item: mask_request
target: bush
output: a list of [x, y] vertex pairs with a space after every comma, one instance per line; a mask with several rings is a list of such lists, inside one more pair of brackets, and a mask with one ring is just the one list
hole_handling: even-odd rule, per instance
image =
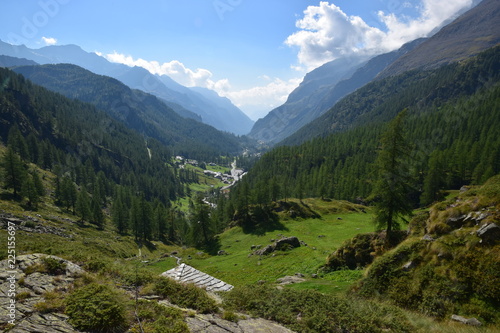
[[44, 301], [38, 302], [34, 306], [37, 311], [41, 313], [62, 312], [64, 311], [64, 299], [62, 294], [57, 292], [46, 292], [44, 295]]
[[156, 280], [154, 288], [154, 292], [159, 295], [170, 300], [170, 302], [179, 306], [196, 310], [202, 313], [217, 313], [219, 310], [215, 301], [211, 298], [208, 295], [205, 291], [191, 284], [186, 285], [178, 283], [171, 279], [162, 277]]
[[51, 274], [52, 275], [58, 275], [65, 274], [66, 270], [66, 263], [57, 259], [50, 257], [44, 257], [42, 260], [43, 265], [45, 268], [47, 273]]
[[76, 329], [86, 331], [109, 332], [122, 332], [128, 326], [126, 314], [126, 297], [120, 292], [110, 286], [92, 283], [73, 291], [66, 300], [66, 314], [70, 317], [69, 321]]
[[413, 328], [398, 308], [365, 301], [360, 301], [352, 298], [334, 297], [311, 290], [299, 290], [287, 289], [279, 290], [269, 286], [261, 285], [255, 286], [237, 287], [224, 296], [224, 307], [236, 311], [244, 311], [251, 315], [276, 321], [298, 332], [318, 333], [325, 332], [381, 332], [385, 331], [412, 332]]
[[142, 332], [149, 333], [147, 332], [162, 333], [186, 333], [190, 332], [188, 326], [184, 321], [184, 317], [182, 311], [174, 308], [161, 305], [154, 301], [139, 300], [137, 304], [137, 315], [141, 321], [142, 331], [138, 324], [134, 324], [130, 329], [131, 333]]

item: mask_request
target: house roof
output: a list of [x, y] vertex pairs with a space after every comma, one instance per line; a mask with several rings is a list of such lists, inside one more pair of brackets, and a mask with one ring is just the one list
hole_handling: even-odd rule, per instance
[[194, 268], [186, 264], [182, 264], [178, 266], [161, 274], [163, 276], [171, 278], [179, 282], [186, 283], [192, 283], [201, 288], [203, 288], [209, 291], [230, 291], [233, 287], [233, 286], [213, 277]]

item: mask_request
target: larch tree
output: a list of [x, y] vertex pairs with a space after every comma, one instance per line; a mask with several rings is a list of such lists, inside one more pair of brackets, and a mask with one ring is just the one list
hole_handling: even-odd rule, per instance
[[405, 135], [404, 120], [407, 112], [406, 108], [396, 116], [390, 123], [386, 131], [382, 134], [381, 141], [381, 145], [376, 162], [376, 170], [378, 174], [378, 178], [373, 189], [373, 195], [375, 199], [375, 223], [379, 229], [386, 229], [387, 234], [387, 238], [390, 242], [392, 231], [399, 228], [400, 221], [411, 215], [412, 209], [408, 196], [410, 189], [411, 180], [409, 176], [408, 162], [411, 152], [411, 147], [407, 141]]

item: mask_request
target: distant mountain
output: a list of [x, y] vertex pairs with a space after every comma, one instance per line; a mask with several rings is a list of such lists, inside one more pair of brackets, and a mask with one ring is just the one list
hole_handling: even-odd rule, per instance
[[[140, 67], [131, 67], [121, 64], [112, 63], [94, 53], [87, 52], [75, 45], [49, 46], [38, 49], [30, 49], [23, 45], [16, 46], [0, 41], [0, 54], [32, 60], [40, 64], [72, 63], [100, 75], [106, 75], [117, 79], [134, 89], [138, 89], [156, 96], [170, 103], [174, 103], [181, 107], [173, 107], [184, 117], [200, 119], [205, 123], [218, 129], [240, 135], [247, 134], [254, 122], [233, 104], [230, 108], [217, 107], [217, 103], [192, 90], [177, 83], [169, 77], [165, 75], [160, 76], [152, 74]], [[199, 117], [194, 116], [191, 112], [196, 113]]]
[[37, 63], [28, 59], [11, 57], [10, 56], [0, 55], [0, 67], [9, 67], [20, 66], [33, 65], [37, 65]]
[[285, 104], [273, 110], [263, 118], [257, 121], [249, 134], [252, 138], [268, 142], [278, 142], [290, 135], [306, 124], [315, 119], [328, 109], [318, 108], [318, 104], [328, 92], [333, 87], [342, 80], [348, 78], [361, 66], [366, 62], [367, 57], [363, 56], [340, 58], [325, 64], [307, 74], [300, 85], [290, 94]]
[[392, 64], [379, 75], [381, 78], [402, 73], [409, 70], [416, 69], [427, 69], [436, 68], [443, 65], [462, 60], [475, 55], [500, 43], [500, 1], [496, 0], [484, 0], [476, 6], [460, 16], [412, 51], [400, 58]]
[[[405, 74], [407, 69], [418, 69], [423, 70], [437, 68], [445, 64], [459, 61], [475, 55], [500, 42], [500, 30], [495, 28], [495, 23], [500, 21], [500, 0], [485, 0], [476, 6], [463, 14], [429, 38], [417, 40], [405, 45], [395, 53], [375, 57], [349, 79], [339, 83], [327, 96], [333, 96], [336, 90], [341, 89], [345, 85], [351, 84], [351, 80], [356, 81], [363, 72], [368, 73], [373, 69], [377, 70], [365, 76], [364, 83], [369, 80], [370, 75], [374, 79], [370, 84], [392, 75]], [[351, 95], [346, 94], [346, 99], [340, 101], [322, 115], [299, 130], [282, 142], [284, 144], [297, 144], [318, 136], [323, 136], [332, 132], [344, 130], [361, 121], [358, 117], [362, 114], [370, 113], [374, 116], [380, 106], [379, 102], [386, 103], [391, 96], [396, 96], [397, 91], [380, 90], [375, 100], [371, 100], [377, 85], [370, 85], [358, 90]], [[402, 105], [402, 99], [392, 101], [393, 105], [398, 105], [403, 108], [409, 105]], [[380, 100], [381, 96], [385, 96], [386, 101]], [[395, 85], [393, 89], [404, 89]], [[362, 121], [367, 121], [367, 114]], [[444, 44], [448, 48], [443, 48]]]
[[78, 66], [69, 64], [60, 64], [56, 65], [25, 66], [13, 68], [17, 73], [21, 74], [35, 83], [69, 97], [93, 104], [113, 117], [123, 122], [129, 127], [148, 137], [154, 138], [166, 145], [188, 156], [192, 156], [205, 152], [237, 154], [243, 150], [241, 144], [242, 140], [232, 134], [222, 132], [210, 126], [191, 119], [187, 119], [180, 116], [155, 96], [138, 90], [133, 90], [114, 78], [95, 74]]

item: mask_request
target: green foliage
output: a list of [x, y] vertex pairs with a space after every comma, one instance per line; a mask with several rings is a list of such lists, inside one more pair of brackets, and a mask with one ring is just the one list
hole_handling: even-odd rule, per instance
[[387, 130], [381, 135], [381, 146], [375, 164], [378, 177], [373, 189], [373, 195], [375, 198], [375, 222], [379, 230], [386, 227], [387, 238], [390, 243], [392, 236], [392, 231], [399, 229], [399, 223], [412, 213], [412, 208], [408, 199], [410, 191], [411, 180], [408, 174], [408, 161], [411, 154], [411, 149], [406, 139], [404, 122], [408, 110], [403, 110], [389, 124]]
[[170, 302], [179, 306], [196, 310], [202, 313], [217, 313], [219, 310], [215, 301], [207, 295], [205, 291], [191, 284], [180, 284], [171, 279], [165, 278], [158, 278], [154, 283], [154, 292], [159, 295], [165, 298], [168, 298]]
[[[463, 63], [446, 66], [436, 70], [411, 72], [371, 83], [337, 103], [331, 111], [315, 123], [314, 128], [307, 126], [296, 135], [309, 138], [306, 132], [316, 137], [310, 141], [289, 139], [288, 144], [301, 144], [297, 146], [278, 146], [263, 156], [230, 194], [235, 208], [240, 203], [257, 204], [258, 192], [278, 193], [273, 199], [287, 199], [293, 196], [332, 198], [366, 203], [375, 186], [374, 181], [378, 176], [373, 164], [377, 157], [377, 144], [388, 123], [403, 109], [408, 108], [406, 139], [414, 145], [414, 153], [407, 168], [413, 189], [408, 191], [407, 202], [413, 207], [439, 200], [442, 189], [458, 189], [465, 184], [480, 184], [493, 175], [500, 173], [500, 119], [496, 111], [500, 102], [499, 73], [490, 70], [492, 65], [498, 66], [500, 48], [497, 47]], [[280, 184], [280, 190], [272, 190], [272, 184]]]
[[136, 323], [130, 328], [130, 332], [159, 333], [188, 333], [190, 332], [187, 325], [184, 321], [184, 317], [182, 311], [174, 308], [161, 305], [154, 301], [138, 300], [137, 305], [137, 316], [141, 322], [140, 327], [138, 323]]
[[59, 292], [54, 291], [50, 292], [45, 292], [43, 295], [43, 301], [37, 302], [34, 306], [35, 310], [41, 313], [63, 312], [65, 308], [64, 296], [65, 295]]
[[[500, 318], [495, 310], [500, 304], [500, 244], [482, 244], [476, 234], [477, 228], [476, 223], [453, 222], [476, 212], [487, 213], [482, 224], [497, 220], [497, 210], [490, 205], [500, 203], [499, 177], [495, 176], [483, 186], [473, 188], [453, 199], [433, 206], [429, 214], [418, 215], [410, 224], [412, 237], [405, 241], [401, 245], [377, 258], [368, 269], [365, 278], [354, 288], [357, 294], [369, 297], [378, 297], [391, 300], [394, 304], [409, 309], [418, 311], [426, 315], [442, 319], [454, 314], [459, 314], [469, 317], [475, 317], [486, 323], [499, 323]], [[436, 238], [431, 242], [422, 239], [422, 235], [425, 230]]]
[[45, 257], [43, 258], [42, 259], [42, 263], [45, 268], [47, 273], [53, 275], [58, 275], [65, 274], [66, 270], [66, 263], [63, 262], [56, 259], [52, 257]]
[[346, 331], [353, 332], [382, 332], [388, 330], [402, 332], [412, 332], [413, 328], [398, 309], [394, 307], [364, 303], [352, 298], [334, 297], [309, 290], [300, 291], [289, 289], [280, 290], [264, 285], [253, 285], [245, 287], [236, 288], [224, 296], [224, 307], [238, 311], [244, 311], [251, 315], [273, 320], [286, 326], [298, 332], [309, 332], [313, 333]]
[[21, 159], [12, 149], [8, 149], [0, 162], [0, 166], [2, 169], [4, 187], [8, 189], [12, 189], [14, 196], [18, 196], [22, 191], [23, 183], [25, 183], [27, 179], [27, 173], [25, 169]]
[[69, 321], [76, 329], [80, 330], [102, 332], [123, 332], [128, 325], [128, 321], [126, 311], [126, 303], [124, 295], [120, 292], [109, 286], [95, 283], [91, 283], [72, 292], [66, 299], [66, 314], [70, 317]]
[[[347, 268], [353, 270], [353, 269], [362, 268], [370, 264], [375, 257], [390, 249], [390, 245], [386, 241], [387, 234], [383, 232], [375, 232], [377, 233], [359, 234], [352, 238], [345, 241], [340, 248], [330, 255], [327, 259], [325, 266], [326, 270], [337, 270]], [[407, 235], [406, 231], [397, 231], [393, 233], [393, 244], [398, 244], [405, 239]]]

